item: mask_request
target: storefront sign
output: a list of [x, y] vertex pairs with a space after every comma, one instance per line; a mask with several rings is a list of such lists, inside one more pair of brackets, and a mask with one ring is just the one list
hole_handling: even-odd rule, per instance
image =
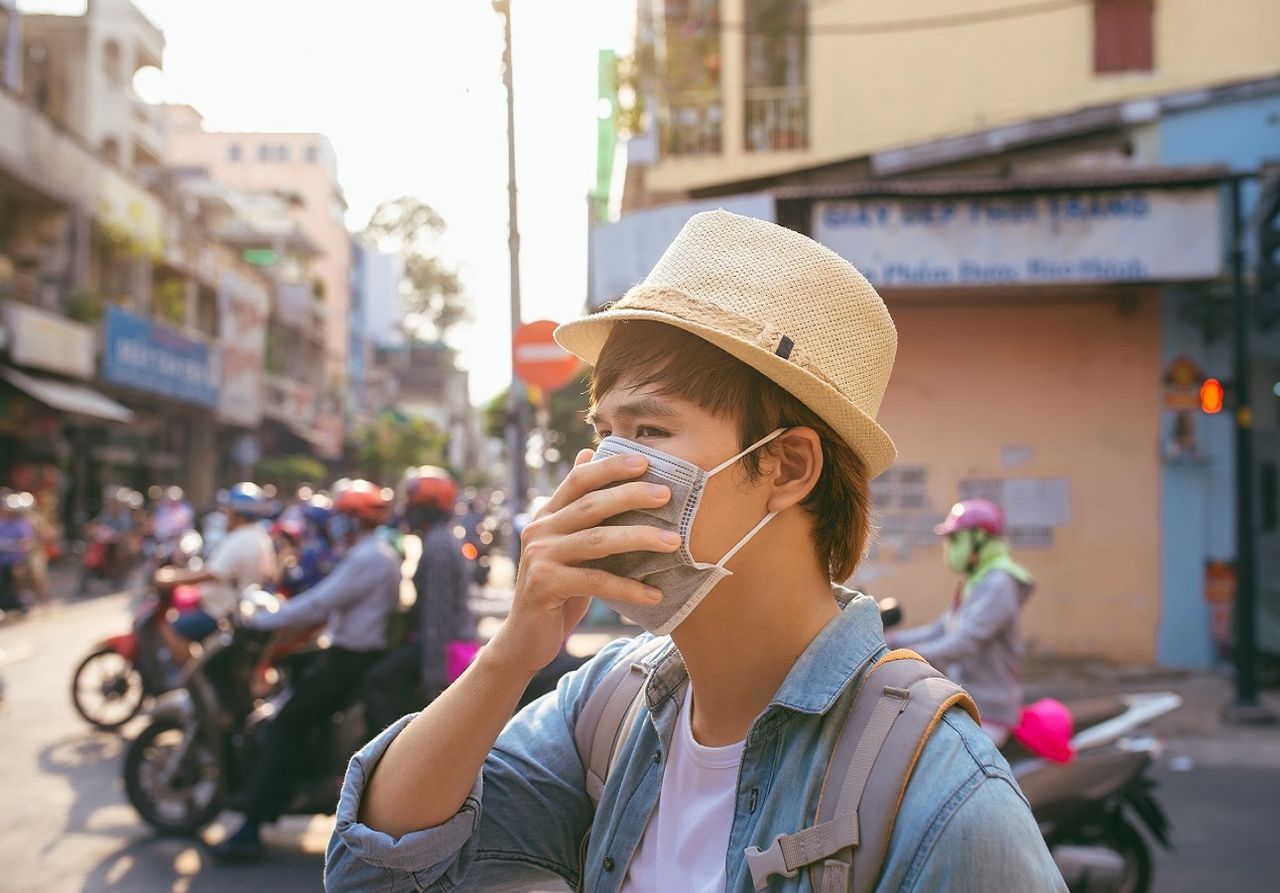
[[218, 403], [218, 381], [214, 350], [208, 345], [192, 339], [169, 327], [144, 317], [112, 307], [106, 312], [103, 376], [106, 381], [213, 409]]
[[257, 426], [263, 414], [264, 374], [263, 365], [269, 307], [267, 291], [260, 283], [230, 272], [223, 272], [219, 286], [221, 377], [218, 415], [221, 420], [248, 427]]
[[984, 196], [929, 199], [875, 199], [815, 202], [813, 213], [813, 237], [854, 264], [874, 284], [885, 287], [929, 287], [1136, 282], [1211, 279], [1222, 272], [1222, 228], [1220, 195], [1215, 188], [1171, 190], [1107, 190], [1019, 196]]
[[83, 379], [93, 378], [95, 355], [93, 333], [89, 327], [48, 311], [11, 303], [6, 308], [6, 317], [11, 339], [10, 358], [16, 364], [55, 372]]
[[291, 425], [309, 427], [315, 424], [317, 408], [317, 400], [315, 390], [302, 383], [287, 377], [268, 375], [265, 378], [265, 389], [266, 397], [264, 411], [266, 416]]

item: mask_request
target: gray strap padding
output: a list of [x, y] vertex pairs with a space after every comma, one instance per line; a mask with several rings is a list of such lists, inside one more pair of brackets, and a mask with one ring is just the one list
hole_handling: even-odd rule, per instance
[[864, 789], [858, 811], [861, 822], [861, 841], [853, 853], [853, 893], [871, 893], [879, 880], [898, 812], [921, 751], [942, 717], [952, 706], [965, 705], [976, 713], [968, 694], [957, 684], [938, 673], [913, 684], [911, 702], [892, 730], [881, 754], [880, 761]]
[[745, 854], [757, 891], [766, 888], [770, 874], [792, 877], [808, 865], [816, 893], [870, 893], [878, 879], [899, 804], [919, 752], [943, 712], [969, 696], [917, 656], [905, 654], [876, 664], [867, 674], [847, 714], [827, 768], [814, 825], [792, 835], [778, 835], [769, 849], [748, 848]]
[[643, 643], [615, 663], [588, 697], [575, 725], [574, 734], [576, 748], [584, 767], [587, 792], [595, 804], [599, 801], [619, 738], [630, 725], [628, 716], [633, 723], [638, 709], [632, 709], [643, 696], [643, 689], [649, 673], [644, 661], [670, 642], [665, 638], [655, 638]]

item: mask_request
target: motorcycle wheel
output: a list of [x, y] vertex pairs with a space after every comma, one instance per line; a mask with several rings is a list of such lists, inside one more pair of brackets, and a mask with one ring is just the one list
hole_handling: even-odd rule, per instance
[[131, 661], [111, 648], [103, 647], [93, 652], [82, 661], [74, 673], [71, 685], [71, 698], [76, 711], [88, 722], [97, 728], [106, 731], [116, 731], [136, 715], [142, 706], [145, 693], [141, 674]]
[[1125, 819], [1118, 819], [1108, 832], [1106, 842], [1123, 858], [1125, 865], [1124, 877], [1117, 889], [1119, 893], [1146, 893], [1150, 889], [1152, 878], [1152, 858], [1146, 840], [1139, 831]]
[[[1099, 828], [1066, 842], [1087, 846], [1106, 847], [1122, 858], [1124, 864], [1123, 875], [1115, 886], [1109, 884], [1104, 888], [1111, 893], [1148, 893], [1152, 880], [1152, 860], [1146, 838], [1123, 816], [1114, 816], [1106, 827]], [[1091, 893], [1099, 888], [1086, 878], [1082, 883], [1074, 884], [1069, 887], [1070, 893]]]
[[191, 836], [213, 820], [223, 808], [225, 796], [225, 774], [219, 757], [201, 738], [191, 742], [182, 765], [169, 766], [187, 733], [182, 723], [172, 718], [161, 718], [152, 723], [130, 745], [126, 753], [123, 772], [128, 799], [140, 816], [161, 834], [177, 836]]

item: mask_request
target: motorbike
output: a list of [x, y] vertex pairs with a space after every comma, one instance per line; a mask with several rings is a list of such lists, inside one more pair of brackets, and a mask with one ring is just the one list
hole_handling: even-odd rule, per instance
[[86, 596], [93, 581], [107, 581], [117, 586], [121, 586], [130, 569], [129, 544], [130, 536], [121, 534], [106, 525], [94, 523], [86, 532], [86, 540], [81, 557], [81, 570], [75, 591], [77, 598]]
[[[279, 601], [267, 592], [254, 590], [244, 595], [231, 623], [206, 642], [201, 656], [188, 668], [183, 686], [156, 698], [151, 723], [128, 745], [122, 770], [128, 799], [143, 820], [165, 835], [192, 835], [211, 822], [224, 808], [241, 808], [246, 800], [250, 769], [261, 746], [268, 722], [287, 701], [290, 691], [286, 676], [266, 698], [258, 697], [264, 664], [270, 661], [278, 635], [249, 628], [241, 621], [257, 611], [277, 611]], [[332, 814], [348, 758], [367, 740], [363, 705], [356, 694], [347, 708], [333, 715], [298, 752], [302, 781], [285, 814]]]
[[[1167, 850], [1171, 848], [1168, 819], [1154, 795], [1155, 782], [1149, 774], [1164, 751], [1160, 741], [1142, 732], [1154, 720], [1181, 707], [1181, 697], [1170, 692], [1150, 692], [1067, 703], [1074, 731], [1070, 740], [1070, 758], [1063, 762], [1045, 757], [1011, 738], [1001, 749], [1030, 805], [1050, 852], [1072, 893], [1144, 893], [1152, 888], [1152, 853], [1141, 827]], [[894, 598], [879, 601], [886, 630], [902, 621], [902, 610]]]
[[[147, 701], [175, 687], [178, 681], [178, 669], [169, 658], [161, 632], [171, 608], [183, 612], [199, 607], [199, 588], [182, 586], [172, 591], [155, 591], [138, 600], [132, 608], [133, 618], [130, 630], [99, 641], [76, 668], [71, 681], [71, 697], [74, 708], [90, 724], [105, 731], [116, 731], [137, 715]], [[186, 567], [202, 551], [202, 538], [194, 531], [188, 531], [155, 559], [171, 566]]]

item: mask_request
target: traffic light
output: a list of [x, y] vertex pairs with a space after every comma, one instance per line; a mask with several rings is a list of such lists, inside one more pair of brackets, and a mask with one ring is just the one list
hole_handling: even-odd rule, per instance
[[1217, 378], [1206, 378], [1202, 384], [1200, 390], [1200, 409], [1207, 414], [1217, 414], [1223, 409], [1225, 393], [1223, 385]]

